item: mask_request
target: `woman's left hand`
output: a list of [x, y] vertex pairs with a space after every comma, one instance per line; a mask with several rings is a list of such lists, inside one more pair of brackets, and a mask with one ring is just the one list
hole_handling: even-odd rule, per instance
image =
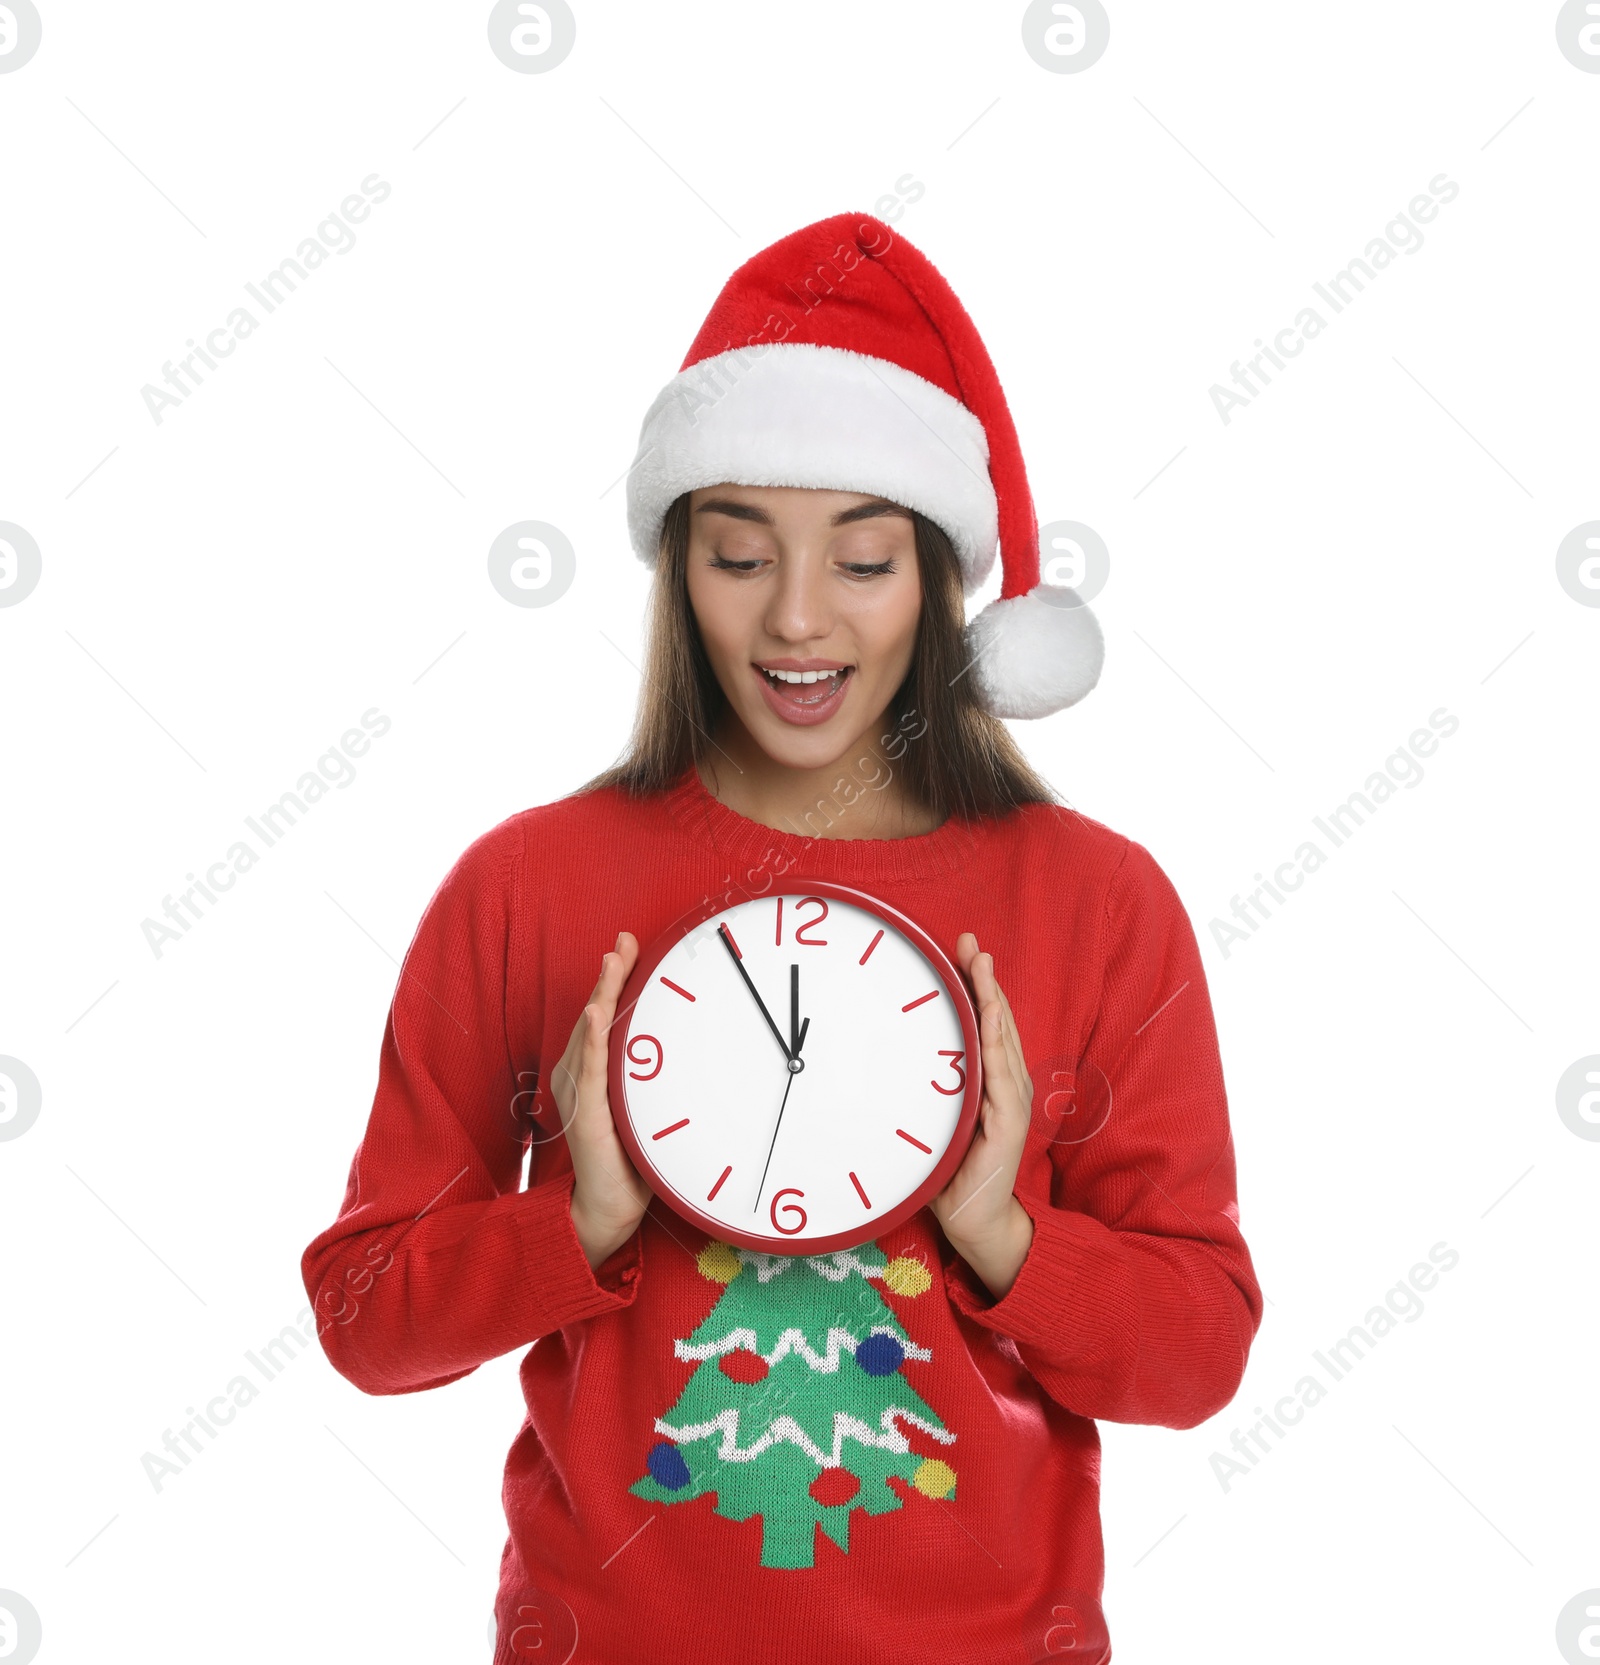
[[957, 939], [957, 957], [977, 996], [983, 1077], [979, 1126], [965, 1158], [947, 1186], [929, 1204], [946, 1236], [997, 1300], [1012, 1288], [1033, 1239], [1033, 1221], [1014, 1194], [1014, 1185], [1031, 1119], [1033, 1088], [1010, 1006], [996, 979], [992, 954], [980, 952], [975, 935], [967, 931]]

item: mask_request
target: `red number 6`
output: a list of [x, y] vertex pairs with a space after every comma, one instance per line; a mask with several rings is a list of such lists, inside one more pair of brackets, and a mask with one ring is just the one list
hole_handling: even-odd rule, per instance
[[796, 1188], [787, 1188], [777, 1192], [773, 1197], [769, 1212], [772, 1223], [775, 1229], [786, 1234], [794, 1234], [804, 1229], [807, 1219], [806, 1211], [798, 1204], [786, 1204], [782, 1212], [798, 1214], [799, 1218], [797, 1223], [792, 1225], [784, 1225], [777, 1218], [779, 1210], [778, 1205], [781, 1198], [789, 1196], [803, 1197], [804, 1192]]

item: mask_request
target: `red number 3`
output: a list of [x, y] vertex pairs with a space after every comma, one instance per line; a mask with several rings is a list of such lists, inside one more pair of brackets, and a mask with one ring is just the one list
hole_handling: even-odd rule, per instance
[[936, 1081], [929, 1081], [935, 1090], [947, 1096], [957, 1096], [965, 1092], [966, 1078], [963, 1066], [961, 1061], [964, 1057], [964, 1052], [959, 1050], [953, 1051], [940, 1050], [939, 1056], [952, 1060], [947, 1067], [954, 1071], [958, 1079], [955, 1087], [942, 1086]]

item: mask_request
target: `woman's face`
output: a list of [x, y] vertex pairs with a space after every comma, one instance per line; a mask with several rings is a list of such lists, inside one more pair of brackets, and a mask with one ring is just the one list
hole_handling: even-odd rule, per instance
[[691, 493], [687, 582], [690, 600], [712, 668], [738, 720], [763, 752], [775, 761], [797, 769], [824, 769], [875, 730], [911, 664], [922, 598], [910, 511], [875, 497], [842, 491], [721, 485]]

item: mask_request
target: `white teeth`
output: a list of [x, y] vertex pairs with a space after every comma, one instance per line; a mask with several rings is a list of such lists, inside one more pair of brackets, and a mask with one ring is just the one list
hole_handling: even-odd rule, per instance
[[774, 680], [791, 684], [810, 684], [821, 681], [842, 677], [844, 671], [811, 671], [803, 672], [768, 669], [763, 667], [765, 674]]

